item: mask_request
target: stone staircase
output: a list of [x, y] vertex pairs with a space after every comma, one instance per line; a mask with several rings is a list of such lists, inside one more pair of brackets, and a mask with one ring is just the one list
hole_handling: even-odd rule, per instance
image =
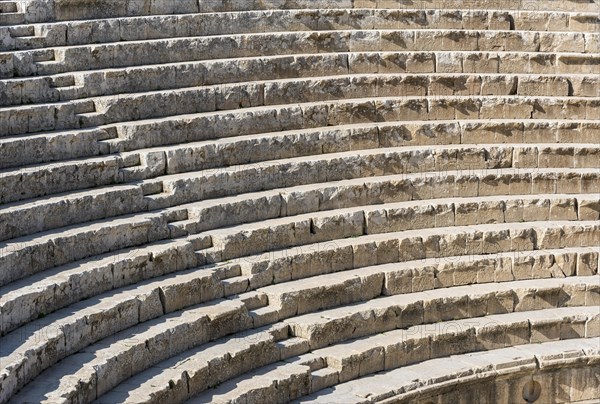
[[600, 4], [595, 0], [222, 0], [23, 0], [0, 2], [0, 403], [398, 403], [596, 402], [599, 396], [600, 323]]

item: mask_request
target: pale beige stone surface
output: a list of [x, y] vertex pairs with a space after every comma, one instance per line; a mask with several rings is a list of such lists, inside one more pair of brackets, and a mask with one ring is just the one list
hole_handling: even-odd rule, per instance
[[600, 46], [598, 1], [452, 0], [177, 0], [3, 0], [0, 9], [0, 402], [156, 403], [201, 402], [229, 403], [352, 402], [426, 403], [517, 402], [531, 378], [542, 384], [541, 403], [597, 400], [600, 287], [598, 277], [600, 237]]

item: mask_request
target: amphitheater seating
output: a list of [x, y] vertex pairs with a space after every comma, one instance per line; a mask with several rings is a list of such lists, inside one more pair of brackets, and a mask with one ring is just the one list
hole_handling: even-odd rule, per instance
[[600, 399], [600, 121], [600, 2], [594, 0], [87, 0], [1, 0], [0, 5], [0, 403], [424, 403], [521, 402], [541, 385], [537, 403], [594, 402]]

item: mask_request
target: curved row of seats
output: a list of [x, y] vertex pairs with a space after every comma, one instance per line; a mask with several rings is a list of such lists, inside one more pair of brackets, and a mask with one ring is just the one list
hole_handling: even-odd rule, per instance
[[600, 129], [598, 3], [594, 1], [486, 1], [330, 0], [158, 1], [25, 0], [0, 2], [0, 402], [60, 403], [269, 402], [466, 402], [479, 387], [482, 402], [517, 402], [532, 378], [545, 388], [539, 402], [599, 400], [597, 358], [600, 333]]

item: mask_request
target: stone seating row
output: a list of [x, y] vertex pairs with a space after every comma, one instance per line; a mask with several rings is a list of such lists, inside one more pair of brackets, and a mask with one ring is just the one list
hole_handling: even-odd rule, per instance
[[113, 68], [151, 64], [200, 60], [221, 59], [225, 54], [229, 58], [340, 52], [413, 52], [436, 51], [484, 52], [492, 50], [499, 52], [534, 52], [543, 55], [555, 53], [563, 53], [571, 58], [583, 58], [597, 54], [600, 42], [598, 33], [565, 33], [526, 31], [428, 30], [331, 30], [315, 32], [302, 31], [162, 39], [50, 48], [4, 53], [0, 61], [0, 77], [24, 76], [57, 74], [83, 70]]
[[[586, 338], [526, 345], [484, 352], [466, 354], [431, 360], [389, 372], [384, 372], [346, 383], [300, 399], [294, 403], [317, 403], [322, 404], [342, 402], [352, 404], [377, 402], [406, 404], [421, 399], [433, 399], [440, 403], [456, 403], [465, 404], [475, 401], [492, 404], [498, 400], [506, 401], [521, 400], [523, 396], [523, 387], [532, 380], [544, 385], [561, 386], [556, 392], [543, 388], [538, 400], [545, 403], [556, 403], [574, 400], [583, 404], [591, 404], [597, 401], [593, 388], [589, 388], [588, 382], [594, 379], [594, 367], [598, 359], [599, 338]], [[268, 392], [257, 391], [247, 397], [254, 397]], [[298, 385], [282, 383], [285, 387]], [[278, 397], [285, 399], [284, 391]], [[275, 388], [270, 385], [270, 394]], [[126, 397], [122, 394], [112, 397]]]
[[[539, 281], [520, 281], [496, 284], [479, 285], [475, 290], [471, 285], [447, 289], [439, 289], [441, 296], [428, 292], [386, 297], [354, 306], [351, 312], [346, 309], [332, 309], [332, 315], [320, 316], [321, 320], [315, 322], [314, 315], [308, 314], [288, 320], [295, 336], [306, 338], [313, 349], [335, 342], [362, 335], [394, 329], [398, 321], [405, 325], [416, 325], [426, 321], [434, 321], [436, 311], [442, 319], [468, 318], [474, 315], [485, 315], [568, 305], [597, 304], [597, 280], [592, 277], [547, 280], [542, 287]], [[113, 293], [111, 299], [99, 297], [97, 304], [91, 306], [82, 302], [69, 310], [57, 312], [38, 321], [46, 326], [29, 331], [24, 335], [17, 330], [3, 338], [3, 392], [10, 393], [21, 384], [67, 355], [77, 352], [94, 342], [113, 335], [121, 330], [166, 314], [165, 295], [160, 298], [155, 282]], [[224, 300], [218, 300], [205, 304], [207, 312], [202, 316], [186, 310], [184, 316], [204, 324], [206, 332], [193, 332], [187, 325], [183, 331], [188, 330], [203, 343], [230, 333], [272, 322], [273, 315], [267, 317], [252, 315], [241, 299]], [[352, 311], [359, 313], [365, 309], [369, 311], [380, 310], [381, 316], [354, 315]], [[421, 299], [432, 299], [432, 307], [426, 311], [430, 315], [423, 317], [424, 305]], [[326, 329], [333, 327], [339, 329], [342, 321], [348, 322], [344, 330], [332, 335]], [[446, 301], [454, 295], [454, 309], [449, 310]], [[44, 359], [33, 363], [28, 358], [33, 355]], [[399, 317], [396, 321], [387, 321], [392, 313]], [[472, 300], [478, 302], [477, 309], [467, 303]], [[199, 299], [193, 294], [187, 294], [187, 299]], [[142, 292], [142, 296], [136, 297], [134, 290]], [[17, 348], [26, 355], [15, 354]], [[117, 348], [128, 347], [117, 343]], [[562, 288], [567, 288], [565, 293], [560, 294]], [[471, 292], [465, 295], [465, 288]], [[398, 316], [402, 311], [405, 317]]]
[[309, 9], [279, 9], [255, 11], [242, 11], [230, 13], [173, 14], [70, 21], [0, 27], [0, 49], [7, 51], [111, 42], [210, 35], [239, 34], [256, 32], [301, 30], [390, 28], [397, 29], [414, 29], [434, 27], [440, 29], [521, 30], [576, 32], [595, 32], [600, 24], [597, 12], [553, 12], [533, 10], [514, 10], [508, 11], [461, 8], [455, 10], [438, 8], [428, 9], [418, 8], [382, 9], [318, 9], [311, 4]]
[[[322, 211], [251, 223], [198, 233], [198, 224], [206, 225], [197, 219], [186, 222], [186, 231], [171, 236], [191, 235], [195, 243], [180, 237], [166, 243], [157, 242], [170, 236], [156, 231], [159, 214], [154, 215], [155, 220], [148, 225], [144, 220], [152, 217], [147, 215], [136, 220], [130, 217], [105, 223], [104, 227], [90, 225], [80, 226], [79, 231], [56, 232], [40, 239], [20, 244], [7, 243], [13, 248], [5, 251], [3, 262], [15, 263], [16, 269], [3, 274], [3, 310], [2, 333], [33, 319], [37, 312], [49, 313], [53, 308], [84, 297], [90, 297], [109, 289], [139, 280], [139, 276], [115, 278], [115, 267], [119, 259], [126, 262], [139, 254], [141, 259], [133, 259], [134, 269], [138, 266], [148, 267], [146, 261], [161, 258], [165, 265], [171, 264], [174, 258], [181, 260], [169, 271], [177, 271], [194, 265], [244, 259], [254, 254], [259, 254], [241, 265], [241, 272], [251, 274], [262, 272], [261, 265], [265, 265], [264, 253], [270, 258], [269, 251], [298, 247], [301, 252], [306, 245], [331, 242], [351, 237], [392, 233], [404, 230], [446, 228], [495, 223], [513, 223], [543, 221], [580, 221], [591, 231], [589, 240], [594, 240], [594, 227], [587, 226], [591, 221], [600, 219], [600, 201], [597, 195], [572, 195], [507, 197], [504, 201], [498, 197], [460, 198], [454, 203], [452, 199], [411, 202], [402, 202]], [[93, 257], [113, 250], [136, 246], [138, 251], [97, 258]], [[122, 236], [107, 247], [99, 242], [104, 239], [114, 240], [120, 233], [128, 233], [128, 239]], [[59, 258], [44, 258], [44, 250], [54, 241], [52, 253]], [[83, 252], [68, 255], [68, 247], [77, 242]], [[41, 262], [26, 260], [24, 264], [16, 263], [17, 258], [28, 255]], [[61, 281], [47, 281], [45, 273], [58, 276]], [[257, 277], [272, 277], [273, 268]], [[148, 269], [145, 278], [160, 275]], [[75, 276], [65, 276], [62, 272], [74, 272]], [[502, 241], [496, 239], [497, 249]], [[279, 265], [288, 265], [285, 259]], [[93, 258], [78, 263], [89, 256]], [[349, 200], [348, 205], [357, 203]], [[203, 243], [198, 248], [193, 245]]]
[[[289, 2], [284, 0], [228, 0], [224, 1], [204, 0], [200, 1], [190, 0], [183, 0], [174, 4], [168, 0], [129, 0], [125, 1], [111, 0], [78, 1], [74, 0], [24, 0], [20, 1], [3, 1], [4, 5], [3, 17], [0, 21], [0, 25], [21, 24], [25, 22], [34, 22], [76, 20], [95, 18], [109, 18], [129, 16], [221, 12], [253, 10], [324, 8], [373, 8], [412, 9], [416, 8], [429, 9], [449, 8], [454, 9], [466, 6], [463, 2], [458, 0], [424, 0], [420, 1], [402, 0], [346, 0], [342, 1], [318, 0]], [[575, 1], [562, 2], [554, 0], [532, 2], [528, 0], [506, 0], [483, 1], [470, 1], [467, 6], [475, 9], [541, 11], [576, 11], [595, 12], [599, 5], [594, 1], [587, 2]]]
[[386, 52], [374, 53], [352, 52], [348, 53], [277, 56], [170, 63], [72, 72], [48, 76], [5, 79], [0, 82], [0, 105], [5, 106], [49, 102], [56, 102], [108, 95], [189, 87], [232, 84], [238, 82], [268, 80], [275, 74], [281, 79], [303, 78], [352, 74], [402, 74], [421, 75], [425, 73], [438, 77], [480, 74], [485, 75], [501, 74], [508, 77], [519, 75], [541, 75], [547, 81], [551, 75], [569, 76], [573, 81], [573, 92], [591, 94], [591, 90], [587, 89], [589, 79], [597, 70], [593, 55], [573, 57], [568, 54], [551, 55], [530, 53], [448, 52]]

